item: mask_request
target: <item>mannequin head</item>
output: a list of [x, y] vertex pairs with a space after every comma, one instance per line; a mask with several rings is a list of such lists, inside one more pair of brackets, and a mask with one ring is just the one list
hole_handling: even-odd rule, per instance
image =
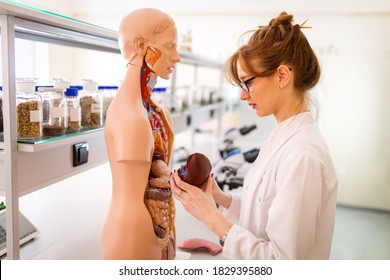
[[159, 76], [164, 79], [168, 79], [176, 63], [180, 61], [180, 57], [177, 51], [177, 42], [178, 38], [176, 26], [172, 18], [167, 14], [159, 10], [150, 8], [136, 10], [124, 17], [120, 24], [119, 29], [118, 40], [121, 53], [125, 60], [131, 65], [141, 67], [144, 61], [148, 64], [149, 68]]

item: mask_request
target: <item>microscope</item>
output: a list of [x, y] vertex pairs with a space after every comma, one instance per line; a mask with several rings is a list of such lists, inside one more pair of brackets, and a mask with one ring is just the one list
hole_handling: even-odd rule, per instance
[[233, 128], [228, 130], [224, 135], [220, 145], [219, 146], [219, 152], [221, 156], [221, 160], [214, 164], [212, 172], [214, 173], [214, 176], [220, 188], [223, 189], [226, 185], [229, 190], [232, 190], [243, 186], [243, 182], [244, 178], [237, 175], [239, 169], [246, 163], [253, 163], [257, 157], [260, 149], [254, 148], [244, 152], [238, 147], [234, 146], [234, 141], [238, 138], [246, 135], [258, 127], [254, 124], [255, 125], [246, 126], [239, 128]]

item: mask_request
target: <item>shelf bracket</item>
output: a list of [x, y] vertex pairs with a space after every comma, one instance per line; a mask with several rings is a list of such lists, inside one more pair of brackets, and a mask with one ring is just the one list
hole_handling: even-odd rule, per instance
[[[6, 199], [6, 226], [7, 248], [7, 259], [20, 259], [19, 234], [19, 202], [18, 185], [17, 166], [17, 144], [16, 117], [4, 118], [4, 147], [5, 177]], [[3, 111], [5, 116], [16, 116], [16, 97], [13, 93], [16, 91], [15, 84], [15, 20], [14, 16], [0, 15], [1, 33], [2, 68], [3, 80]]]

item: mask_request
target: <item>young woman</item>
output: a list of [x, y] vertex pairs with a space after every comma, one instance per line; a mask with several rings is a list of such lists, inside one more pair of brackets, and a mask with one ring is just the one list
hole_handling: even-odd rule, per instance
[[293, 23], [293, 16], [283, 12], [279, 16], [271, 20], [268, 26], [261, 26], [253, 33], [248, 42], [241, 46], [230, 58], [227, 63], [227, 77], [230, 82], [241, 87], [241, 100], [246, 101], [259, 117], [274, 115], [278, 125], [261, 147], [258, 157], [245, 177], [242, 194], [234, 194], [222, 192], [210, 175], [203, 191], [198, 188], [181, 181], [176, 171], [171, 176], [170, 184], [175, 197], [181, 202], [186, 210], [206, 225], [218, 236], [223, 247], [223, 256], [229, 259], [329, 259], [334, 226], [338, 182], [327, 146], [309, 109], [307, 92], [318, 83], [320, 76], [320, 67], [316, 56], [302, 31], [303, 26]]

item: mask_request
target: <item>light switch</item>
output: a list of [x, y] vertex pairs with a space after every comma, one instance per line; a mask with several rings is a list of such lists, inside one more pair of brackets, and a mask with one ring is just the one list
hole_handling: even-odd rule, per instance
[[84, 164], [88, 162], [89, 148], [89, 146], [87, 142], [79, 142], [81, 143], [74, 144], [73, 147], [73, 167], [80, 166], [78, 165]]

